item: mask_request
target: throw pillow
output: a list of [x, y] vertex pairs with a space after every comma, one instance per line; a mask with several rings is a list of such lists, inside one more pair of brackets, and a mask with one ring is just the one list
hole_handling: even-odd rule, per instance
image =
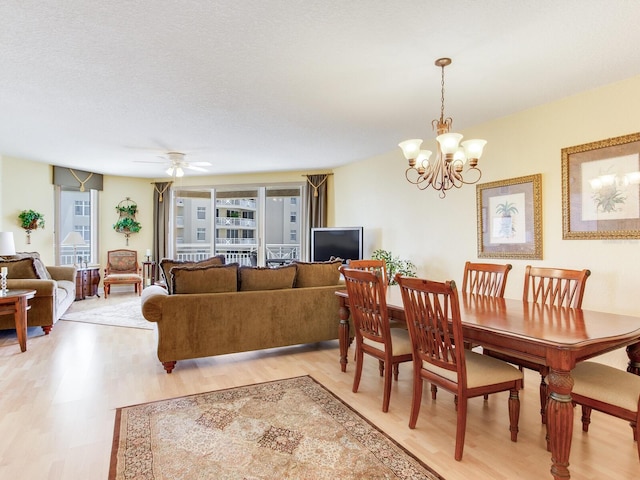
[[342, 263], [339, 259], [335, 261], [321, 262], [307, 262], [293, 261], [297, 268], [295, 284], [296, 288], [314, 287], [323, 286], [335, 285], [339, 283], [340, 275], [339, 269]]
[[12, 279], [39, 279], [38, 273], [34, 264], [34, 259], [30, 257], [12, 260], [6, 259], [0, 263], [0, 267], [7, 267], [7, 278]]
[[244, 266], [239, 268], [239, 275], [240, 291], [271, 290], [292, 288], [293, 286], [297, 270], [294, 264], [275, 268], [261, 267], [254, 267]]
[[170, 269], [171, 287], [170, 294], [222, 293], [223, 292], [237, 292], [238, 264], [236, 263], [225, 265], [193, 266], [175, 266]]
[[199, 261], [187, 261], [175, 260], [167, 258], [162, 258], [159, 264], [162, 274], [169, 293], [172, 294], [172, 283], [170, 273], [171, 269], [175, 266], [200, 266], [221, 265], [225, 264], [225, 255], [218, 255]]

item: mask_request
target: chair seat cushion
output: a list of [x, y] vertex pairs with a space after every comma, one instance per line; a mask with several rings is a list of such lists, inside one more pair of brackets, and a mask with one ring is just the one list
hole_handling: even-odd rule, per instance
[[[523, 378], [523, 373], [515, 367], [507, 363], [482, 354], [477, 353], [467, 349], [465, 352], [467, 376], [467, 388], [474, 388], [486, 385], [491, 385], [521, 379]], [[454, 382], [458, 381], [456, 371], [452, 371], [423, 362], [423, 368], [440, 376]]]
[[[391, 334], [392, 350], [392, 355], [397, 356], [409, 354], [412, 354], [412, 346], [408, 331], [404, 329], [394, 328], [390, 330]], [[376, 348], [384, 352], [384, 344], [379, 342], [373, 341], [363, 336], [363, 343]]]
[[589, 361], [578, 363], [571, 373], [574, 380], [573, 392], [577, 394], [626, 409], [633, 412], [637, 412], [640, 395], [640, 376], [606, 365]]
[[104, 278], [103, 282], [110, 283], [136, 283], [142, 281], [142, 276], [135, 274], [110, 274]]

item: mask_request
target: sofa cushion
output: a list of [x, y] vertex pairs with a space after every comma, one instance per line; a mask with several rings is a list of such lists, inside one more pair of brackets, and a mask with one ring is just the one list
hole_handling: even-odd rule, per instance
[[306, 262], [294, 261], [293, 264], [296, 265], [297, 271], [295, 282], [295, 288], [327, 286], [339, 284], [340, 274], [339, 269], [343, 262], [339, 260], [324, 262]]
[[[34, 258], [30, 257], [25, 258], [12, 260], [6, 259], [0, 262], [0, 267], [7, 267], [7, 278], [16, 279], [41, 279], [35, 265]], [[46, 275], [42, 278], [46, 279]]]
[[172, 294], [172, 283], [170, 273], [171, 269], [176, 266], [200, 266], [221, 265], [225, 265], [225, 255], [218, 255], [199, 261], [183, 261], [166, 258], [161, 259], [159, 264], [169, 293]]
[[193, 266], [173, 266], [170, 271], [171, 285], [170, 294], [220, 293], [225, 292], [237, 292], [237, 287], [238, 269], [239, 265], [236, 263], [225, 265]]
[[240, 291], [272, 290], [281, 289], [292, 288], [295, 280], [297, 269], [295, 265], [288, 265], [276, 268], [260, 267], [254, 267], [244, 266], [239, 268], [239, 279]]

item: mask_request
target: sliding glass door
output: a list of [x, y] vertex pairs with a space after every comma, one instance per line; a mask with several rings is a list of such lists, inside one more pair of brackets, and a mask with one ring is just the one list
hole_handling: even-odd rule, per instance
[[302, 215], [302, 184], [288, 185], [239, 187], [197, 188], [175, 190], [173, 257], [180, 260], [198, 261], [214, 255], [224, 255], [227, 263], [237, 262], [243, 265], [260, 265], [275, 266], [288, 263], [295, 259], [301, 259], [302, 245], [306, 240], [303, 229], [306, 222]]

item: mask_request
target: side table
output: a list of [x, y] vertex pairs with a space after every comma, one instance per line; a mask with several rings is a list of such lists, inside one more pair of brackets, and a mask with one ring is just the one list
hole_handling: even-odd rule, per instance
[[155, 270], [156, 266], [155, 261], [148, 260], [150, 261], [143, 261], [142, 263], [143, 269], [142, 267], [143, 275], [143, 289], [151, 285], [155, 282]]
[[36, 295], [36, 290], [16, 289], [8, 289], [5, 294], [0, 294], [0, 315], [13, 314], [15, 320], [16, 330], [21, 352], [25, 352], [27, 348], [27, 311], [31, 308], [27, 301]]
[[86, 267], [80, 267], [77, 269], [76, 280], [76, 296], [75, 300], [82, 300], [90, 296], [99, 296], [98, 291], [98, 287], [100, 280], [100, 269], [99, 265], [90, 265]]

